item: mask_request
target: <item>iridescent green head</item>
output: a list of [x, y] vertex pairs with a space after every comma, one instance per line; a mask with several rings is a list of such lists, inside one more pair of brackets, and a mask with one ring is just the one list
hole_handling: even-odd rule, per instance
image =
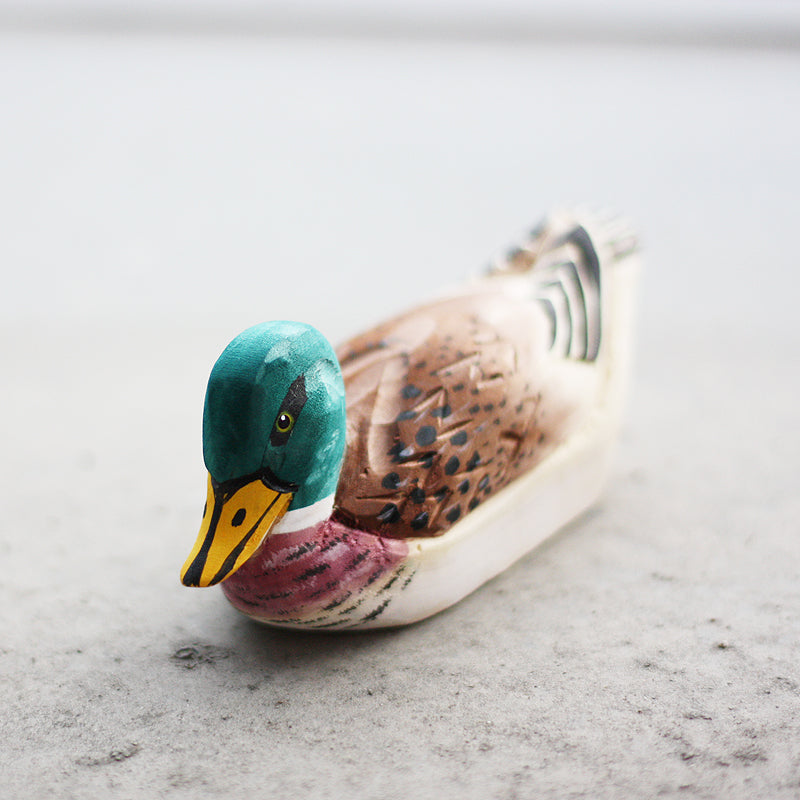
[[290, 509], [300, 508], [311, 504], [335, 491], [344, 450], [345, 416], [344, 386], [337, 359], [331, 346], [315, 328], [301, 323], [280, 321], [260, 324], [246, 330], [231, 342], [215, 364], [209, 380], [203, 418], [203, 450], [205, 462], [212, 479], [219, 483], [264, 471], [281, 485], [296, 487]]
[[186, 585], [211, 585], [229, 576], [253, 553], [283, 512], [311, 505], [335, 493], [345, 446], [345, 402], [343, 381], [336, 356], [328, 341], [313, 327], [300, 323], [282, 321], [259, 324], [238, 335], [222, 353], [212, 370], [206, 394], [203, 421], [203, 455], [209, 474], [208, 499], [199, 538], [181, 573]]

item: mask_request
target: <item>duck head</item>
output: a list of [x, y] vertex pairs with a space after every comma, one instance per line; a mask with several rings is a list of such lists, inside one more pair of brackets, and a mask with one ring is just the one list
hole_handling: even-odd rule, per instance
[[207, 499], [199, 535], [182, 569], [181, 580], [187, 586], [211, 586], [230, 576], [253, 554], [286, 511], [302, 509], [335, 494], [345, 446], [345, 396], [340, 368], [332, 347], [315, 328], [301, 323], [279, 321], [256, 325], [233, 339], [213, 367], [206, 392], [203, 420], [203, 454], [208, 473]]

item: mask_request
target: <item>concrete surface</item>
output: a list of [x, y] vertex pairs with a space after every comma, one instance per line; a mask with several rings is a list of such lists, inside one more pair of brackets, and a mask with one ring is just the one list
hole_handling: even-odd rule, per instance
[[[0, 566], [0, 797], [539, 798], [686, 797], [787, 798], [800, 796], [800, 455], [796, 230], [800, 179], [800, 61], [796, 53], [336, 43], [8, 36], [0, 47], [0, 148], [3, 275]], [[270, 631], [238, 617], [218, 592], [183, 589], [176, 574], [194, 537], [204, 498], [199, 418], [207, 370], [231, 334], [262, 317], [298, 315], [337, 339], [469, 272], [552, 204], [578, 200], [612, 205], [634, 216], [647, 244], [637, 361], [628, 417], [608, 493], [596, 508], [458, 606], [417, 626], [375, 634], [327, 636]]]

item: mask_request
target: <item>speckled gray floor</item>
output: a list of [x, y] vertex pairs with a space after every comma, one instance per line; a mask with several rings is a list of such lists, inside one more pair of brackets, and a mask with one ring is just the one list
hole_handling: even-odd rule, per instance
[[[50, 40], [36, 37], [0, 49], [6, 121], [0, 128], [0, 160], [15, 179], [2, 190], [4, 268], [16, 273], [2, 302], [0, 602], [0, 795], [10, 797], [600, 798], [651, 797], [791, 798], [800, 795], [800, 452], [796, 221], [800, 180], [800, 60], [792, 54], [498, 49], [279, 45]], [[237, 617], [217, 591], [184, 590], [176, 575], [196, 532], [205, 488], [199, 441], [201, 403], [208, 369], [228, 337], [260, 316], [305, 316], [336, 339], [470, 270], [532, 216], [568, 196], [607, 200], [635, 216], [648, 244], [630, 408], [608, 492], [594, 509], [454, 609], [405, 630], [337, 636], [275, 632]], [[251, 105], [261, 83], [283, 104], [283, 117]], [[277, 299], [269, 286], [286, 271], [296, 278]], [[536, 108], [571, 97], [550, 122]], [[348, 90], [327, 105], [328, 90], [344, 80]], [[288, 86], [275, 88], [277, 67]]]

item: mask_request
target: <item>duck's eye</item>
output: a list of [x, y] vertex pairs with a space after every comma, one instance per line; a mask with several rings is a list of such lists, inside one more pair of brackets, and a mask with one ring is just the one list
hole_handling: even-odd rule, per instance
[[275, 424], [277, 430], [281, 433], [288, 433], [292, 428], [294, 424], [294, 419], [292, 415], [286, 412], [282, 412], [278, 417]]
[[300, 375], [291, 385], [286, 395], [278, 407], [278, 412], [271, 431], [269, 441], [273, 447], [281, 447], [287, 444], [289, 439], [307, 399], [304, 376]]

